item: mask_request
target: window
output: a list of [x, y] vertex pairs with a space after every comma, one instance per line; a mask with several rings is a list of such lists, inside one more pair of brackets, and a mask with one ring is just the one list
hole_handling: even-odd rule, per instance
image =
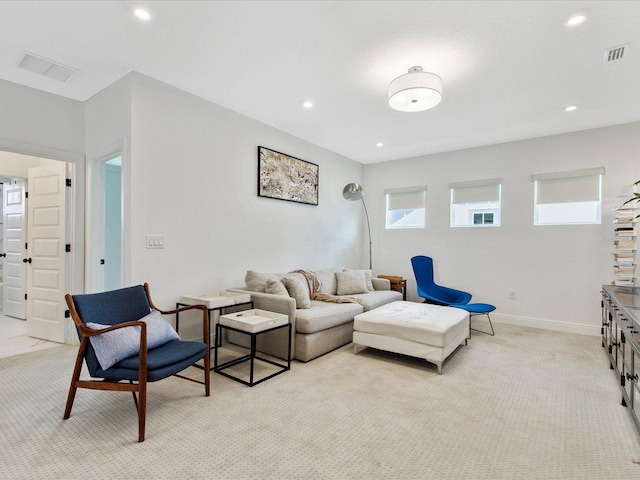
[[494, 212], [481, 212], [479, 213], [473, 213], [473, 225], [492, 225], [494, 222]]
[[601, 180], [605, 168], [595, 168], [568, 172], [561, 172], [533, 175], [534, 187], [534, 225], [601, 224]]
[[425, 207], [426, 187], [422, 186], [385, 190], [386, 204], [386, 229], [399, 229], [424, 228], [425, 224]]
[[500, 226], [501, 208], [501, 187], [502, 179], [491, 179], [477, 181], [453, 183], [449, 185], [451, 205], [450, 214], [450, 227], [469, 227]]

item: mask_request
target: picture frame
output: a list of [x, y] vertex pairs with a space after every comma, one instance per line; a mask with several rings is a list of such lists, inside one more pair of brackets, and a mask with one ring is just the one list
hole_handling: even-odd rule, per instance
[[318, 202], [319, 182], [319, 165], [264, 147], [259, 145], [258, 150], [258, 196], [317, 206]]

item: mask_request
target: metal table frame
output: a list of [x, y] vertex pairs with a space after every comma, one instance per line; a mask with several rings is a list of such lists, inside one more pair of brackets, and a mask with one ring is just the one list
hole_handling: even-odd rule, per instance
[[[290, 370], [291, 360], [291, 323], [289, 323], [257, 332], [248, 332], [218, 323], [216, 326], [216, 339], [222, 338], [222, 328], [250, 336], [251, 340], [250, 352], [249, 354], [218, 365], [218, 348], [215, 349], [214, 358], [214, 365], [213, 369], [215, 372], [251, 387], [282, 373], [286, 371]], [[286, 365], [261, 357], [256, 355], [256, 346], [258, 334], [259, 335], [288, 327], [288, 346], [287, 361]], [[254, 382], [254, 364], [255, 360], [259, 360], [281, 368], [280, 370]], [[244, 362], [250, 360], [250, 368], [249, 381], [247, 381], [228, 373], [222, 370]]]
[[[222, 312], [226, 309], [240, 307], [248, 307], [244, 309], [246, 310], [254, 308], [253, 301], [248, 301], [250, 302], [246, 302], [235, 304], [209, 308], [208, 310], [209, 318], [209, 323], [208, 328], [207, 335], [210, 340], [211, 336], [211, 325], [213, 321], [216, 325], [214, 317], [213, 312], [218, 312], [218, 321], [221, 314], [229, 312]], [[216, 330], [216, 335], [214, 344], [209, 349], [213, 349], [220, 345], [221, 345], [221, 339], [218, 335]], [[179, 335], [179, 311], [176, 314], [176, 331]], [[178, 302], [176, 305], [176, 310], [182, 306], [188, 306], [193, 304], [189, 304]], [[202, 369], [203, 367], [197, 364], [193, 366], [195, 366]], [[210, 368], [213, 370], [213, 367]]]

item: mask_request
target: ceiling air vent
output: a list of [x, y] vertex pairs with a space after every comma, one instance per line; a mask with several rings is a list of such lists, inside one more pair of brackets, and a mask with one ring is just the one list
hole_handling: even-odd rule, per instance
[[67, 81], [74, 73], [78, 72], [78, 70], [72, 68], [42, 57], [26, 52], [19, 64], [18, 67], [39, 75], [63, 82]]
[[628, 49], [629, 44], [619, 46], [610, 48], [605, 51], [604, 59], [604, 63], [607, 64], [616, 61], [622, 60], [624, 56]]

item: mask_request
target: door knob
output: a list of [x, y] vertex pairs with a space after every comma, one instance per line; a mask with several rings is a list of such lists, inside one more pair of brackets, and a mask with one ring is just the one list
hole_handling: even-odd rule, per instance
[[23, 263], [32, 263], [32, 258], [24, 258], [23, 261]]

